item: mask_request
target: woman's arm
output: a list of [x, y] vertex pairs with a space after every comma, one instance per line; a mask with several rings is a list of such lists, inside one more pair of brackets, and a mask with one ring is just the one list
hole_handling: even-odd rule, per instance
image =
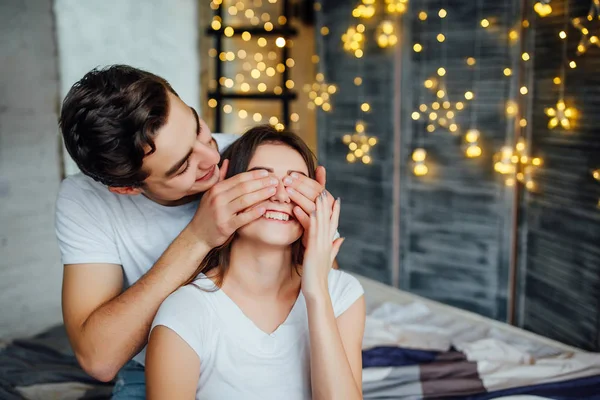
[[362, 399], [362, 367], [361, 350], [365, 319], [365, 304], [362, 296], [336, 320], [328, 285], [328, 278], [332, 262], [336, 256], [343, 239], [337, 239], [331, 244], [332, 233], [336, 231], [340, 212], [340, 202], [337, 198], [332, 211], [327, 204], [326, 194], [324, 193], [316, 199], [316, 211], [311, 214], [306, 251], [304, 256], [302, 278], [302, 291], [306, 300], [309, 326], [310, 343], [312, 395], [314, 400], [347, 400]]
[[147, 348], [145, 368], [147, 399], [152, 400], [172, 399], [193, 400], [195, 396], [200, 374], [200, 359], [194, 350], [174, 331], [160, 324], [152, 330]]
[[365, 320], [365, 306], [364, 297], [362, 296], [336, 320], [328, 290], [324, 290], [320, 295], [306, 297], [310, 336], [311, 376], [313, 400], [325, 399], [329, 400], [341, 399], [345, 400], [356, 399], [362, 399], [362, 342]]

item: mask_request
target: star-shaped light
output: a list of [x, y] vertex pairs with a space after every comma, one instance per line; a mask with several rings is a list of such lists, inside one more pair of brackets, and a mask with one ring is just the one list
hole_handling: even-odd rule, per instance
[[525, 185], [528, 190], [535, 190], [536, 186], [533, 177], [534, 173], [543, 163], [542, 159], [538, 157], [533, 158], [528, 156], [528, 151], [524, 140], [520, 139], [516, 144], [514, 150], [509, 146], [503, 147], [500, 152], [494, 155], [494, 167], [495, 171], [505, 176], [505, 182], [506, 186], [514, 186], [515, 182], [518, 181]]
[[344, 44], [343, 48], [347, 51], [354, 53], [355, 57], [359, 58], [363, 56], [363, 51], [365, 40], [364, 36], [365, 26], [362, 24], [356, 26], [351, 26], [347, 29], [346, 33], [342, 35], [342, 41]]
[[349, 134], [344, 135], [343, 139], [343, 143], [347, 145], [349, 150], [346, 159], [349, 163], [353, 163], [359, 160], [366, 164], [371, 164], [372, 159], [369, 153], [371, 148], [377, 144], [377, 139], [374, 137], [369, 137], [365, 132], [365, 123], [362, 121], [357, 121], [355, 127], [355, 133], [351, 135]]
[[327, 112], [331, 110], [331, 95], [336, 94], [337, 88], [335, 85], [325, 83], [324, 73], [317, 73], [315, 80], [317, 81], [312, 84], [304, 84], [304, 92], [308, 93], [309, 99], [308, 108], [312, 110], [317, 107], [321, 107], [323, 111]]
[[[432, 103], [428, 105], [424, 103], [419, 106], [419, 110], [412, 113], [413, 120], [420, 120], [423, 114], [427, 122], [426, 128], [429, 133], [433, 132], [437, 129], [446, 129], [450, 132], [455, 135], [459, 133], [459, 127], [456, 121], [456, 115], [465, 108], [464, 102], [451, 102], [449, 98], [445, 83], [443, 81], [438, 82], [437, 78], [431, 78], [424, 81], [424, 86], [435, 94], [436, 98]], [[442, 70], [442, 73], [438, 72], [438, 75], [442, 76], [446, 73]], [[473, 99], [470, 95], [468, 98]]]
[[590, 32], [592, 28], [590, 23], [594, 21], [600, 22], [600, 0], [592, 0], [592, 5], [586, 18], [581, 17], [575, 18], [572, 21], [573, 26], [581, 32], [582, 37], [577, 47], [577, 54], [580, 55], [584, 54], [590, 46], [594, 45], [600, 48], [600, 28], [598, 33], [594, 34]]
[[557, 103], [556, 108], [550, 107], [545, 109], [545, 114], [551, 118], [548, 124], [549, 129], [553, 129], [560, 125], [563, 129], [568, 130], [571, 128], [571, 119], [575, 118], [576, 114], [576, 110], [570, 107], [566, 107], [566, 105], [563, 99], [560, 99]]

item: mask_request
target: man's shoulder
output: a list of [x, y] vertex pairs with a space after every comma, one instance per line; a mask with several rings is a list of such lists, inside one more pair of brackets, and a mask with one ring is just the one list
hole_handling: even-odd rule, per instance
[[76, 173], [78, 174], [71, 175], [65, 178], [61, 183], [59, 191], [59, 198], [63, 198], [70, 199], [74, 201], [79, 201], [88, 200], [92, 198], [103, 198], [116, 196], [110, 192], [106, 186], [81, 173]]
[[212, 136], [216, 142], [217, 144], [218, 149], [220, 153], [223, 153], [227, 147], [228, 147], [236, 140], [240, 137], [239, 135], [228, 133], [213, 133]]

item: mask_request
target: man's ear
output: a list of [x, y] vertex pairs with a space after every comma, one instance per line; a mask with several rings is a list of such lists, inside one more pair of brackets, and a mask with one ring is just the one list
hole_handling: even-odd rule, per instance
[[142, 193], [141, 189], [140, 188], [132, 187], [113, 187], [109, 186], [108, 188], [110, 192], [117, 194], [128, 195], [138, 195]]

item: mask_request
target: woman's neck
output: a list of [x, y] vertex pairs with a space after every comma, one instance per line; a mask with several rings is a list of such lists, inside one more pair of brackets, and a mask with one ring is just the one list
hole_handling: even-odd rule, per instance
[[287, 295], [290, 290], [295, 290], [300, 282], [291, 263], [291, 247], [271, 246], [257, 243], [253, 241], [246, 241], [238, 238], [231, 246], [230, 263], [223, 286], [235, 287], [236, 291], [240, 291], [248, 295], [271, 298], [276, 298]]

